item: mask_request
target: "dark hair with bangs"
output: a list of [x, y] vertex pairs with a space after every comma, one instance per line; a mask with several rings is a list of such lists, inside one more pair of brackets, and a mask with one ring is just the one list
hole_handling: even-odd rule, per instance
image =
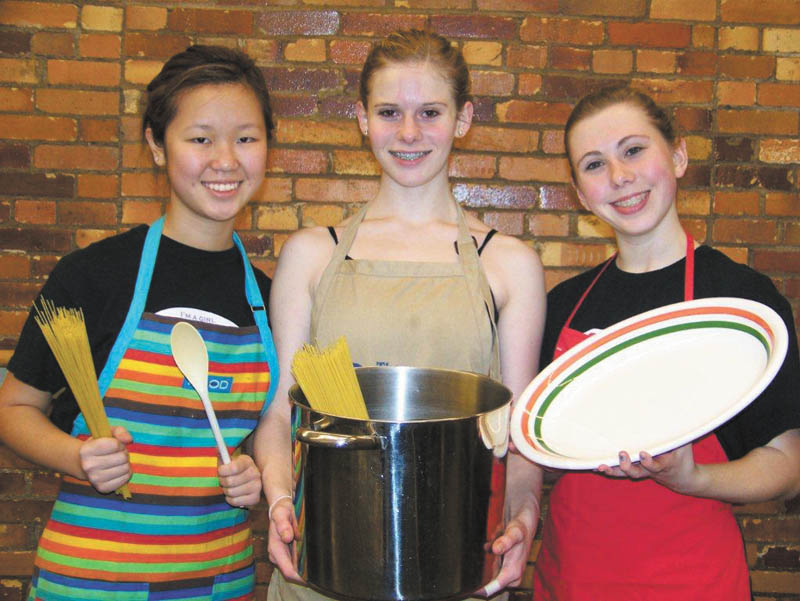
[[175, 116], [180, 95], [190, 89], [202, 85], [216, 85], [239, 83], [251, 89], [257, 98], [263, 115], [268, 139], [272, 137], [274, 126], [268, 90], [262, 74], [252, 59], [243, 52], [219, 46], [195, 45], [171, 57], [164, 65], [159, 73], [147, 86], [147, 101], [142, 120], [142, 131], [151, 128], [153, 139], [158, 145], [163, 146], [165, 131]]

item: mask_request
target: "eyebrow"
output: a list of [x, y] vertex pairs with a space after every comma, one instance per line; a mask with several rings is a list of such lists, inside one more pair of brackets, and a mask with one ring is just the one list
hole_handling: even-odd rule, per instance
[[[378, 102], [373, 105], [375, 109], [376, 108], [391, 108], [400, 106], [400, 103], [388, 102]], [[448, 102], [441, 101], [432, 101], [421, 104], [424, 107], [446, 107]]]
[[[631, 134], [620, 139], [616, 146], [618, 148], [625, 145], [630, 139], [635, 138], [643, 138], [650, 141], [650, 137], [646, 134]], [[601, 152], [597, 150], [593, 150], [586, 153], [579, 158], [576, 164], [580, 164], [587, 157], [601, 154]]]

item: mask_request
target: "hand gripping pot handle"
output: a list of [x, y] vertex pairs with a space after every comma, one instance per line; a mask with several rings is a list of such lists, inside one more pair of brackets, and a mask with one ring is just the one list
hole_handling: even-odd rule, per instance
[[296, 437], [297, 441], [313, 446], [327, 448], [332, 448], [348, 450], [365, 450], [382, 448], [381, 439], [377, 434], [371, 435], [354, 435], [320, 431], [300, 426], [296, 432]]

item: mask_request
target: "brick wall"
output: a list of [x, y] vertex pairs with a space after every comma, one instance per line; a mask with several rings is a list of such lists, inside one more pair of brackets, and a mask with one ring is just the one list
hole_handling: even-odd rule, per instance
[[[357, 129], [353, 112], [359, 68], [373, 38], [401, 26], [429, 26], [460, 44], [472, 68], [477, 120], [467, 139], [458, 142], [451, 168], [456, 196], [492, 225], [529, 242], [544, 259], [549, 286], [603, 259], [612, 247], [608, 228], [577, 207], [562, 152], [561, 127], [575, 99], [601, 82], [632, 81], [675, 109], [692, 157], [678, 202], [682, 218], [695, 237], [770, 275], [800, 316], [800, 207], [798, 200], [800, 73], [800, 0], [263, 0], [104, 2], [2, 0], [0, 8], [0, 368], [6, 364], [33, 296], [60, 255], [161, 214], [167, 187], [141, 146], [138, 115], [142, 90], [166, 57], [196, 41], [244, 48], [262, 66], [274, 99], [279, 129], [270, 151], [268, 180], [238, 224], [253, 261], [270, 273], [287, 234], [304, 224], [332, 224], [376, 191], [378, 168]], [[0, 449], [0, 600], [21, 600], [27, 588], [32, 552], [57, 487], [57, 478]], [[738, 508], [757, 601], [800, 599], [800, 504], [771, 503]], [[271, 571], [260, 543], [258, 577], [262, 593]], [[255, 512], [258, 537], [264, 538], [265, 511]], [[522, 586], [531, 586], [530, 569]]]

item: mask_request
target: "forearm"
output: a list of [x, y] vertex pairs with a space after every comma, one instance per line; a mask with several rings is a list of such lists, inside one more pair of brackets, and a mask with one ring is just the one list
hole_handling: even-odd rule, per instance
[[0, 410], [0, 439], [12, 450], [25, 459], [41, 466], [82, 479], [86, 479], [86, 475], [81, 467], [79, 451], [82, 444], [80, 440], [65, 433], [52, 424], [46, 416], [37, 408], [25, 405], [5, 405]]
[[517, 453], [509, 453], [507, 461], [506, 503], [512, 518], [524, 510], [529, 510], [533, 521], [529, 526], [535, 529], [540, 513], [540, 501], [542, 486], [542, 470], [537, 466]]
[[697, 465], [696, 485], [687, 494], [734, 503], [751, 503], [777, 499], [789, 499], [800, 493], [800, 431], [793, 431], [782, 434], [767, 446], [756, 448], [740, 459], [726, 463]]
[[254, 458], [261, 473], [264, 493], [268, 503], [271, 504], [281, 496], [293, 493], [290, 427], [288, 415], [279, 414], [265, 416], [263, 423], [259, 425], [254, 441]]

